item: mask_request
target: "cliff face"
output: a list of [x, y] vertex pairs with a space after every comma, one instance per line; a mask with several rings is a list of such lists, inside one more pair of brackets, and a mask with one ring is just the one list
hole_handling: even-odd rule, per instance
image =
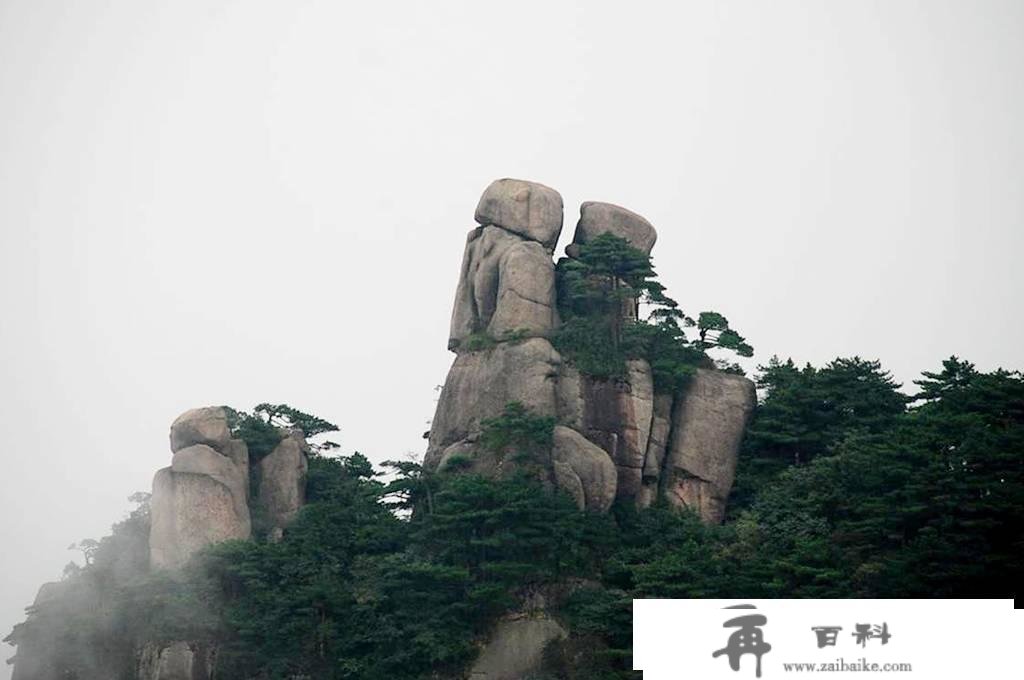
[[[643, 358], [628, 361], [624, 380], [598, 380], [583, 374], [558, 354], [550, 339], [559, 326], [555, 264], [550, 256], [562, 230], [562, 199], [554, 189], [530, 182], [502, 178], [488, 186], [474, 215], [480, 225], [469, 231], [453, 311], [448, 345], [457, 355], [444, 386], [432, 424], [425, 462], [429, 468], [442, 469], [455, 457], [470, 458], [473, 470], [500, 477], [504, 463], [477, 444], [484, 420], [500, 415], [506, 404], [518, 401], [537, 415], [557, 418], [550, 459], [550, 477], [584, 509], [606, 512], [616, 499], [646, 508], [660, 496], [675, 506], [691, 508], [707, 522], [720, 522], [733, 481], [740, 439], [755, 402], [754, 384], [741, 376], [699, 367], [687, 388], [679, 393], [656, 393], [650, 365]], [[622, 238], [643, 254], [650, 254], [657, 237], [654, 227], [640, 215], [608, 203], [584, 202], [568, 256], [578, 257], [581, 246], [606, 233]], [[636, 302], [624, 305], [623, 316], [636, 316]]]

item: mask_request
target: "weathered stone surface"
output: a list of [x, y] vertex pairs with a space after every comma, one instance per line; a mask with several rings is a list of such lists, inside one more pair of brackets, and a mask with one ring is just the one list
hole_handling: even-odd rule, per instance
[[497, 298], [494, 312], [487, 326], [487, 332], [491, 337], [501, 338], [512, 332], [524, 332], [528, 334], [548, 334], [558, 323], [554, 265], [548, 253], [538, 244], [531, 242], [522, 242], [509, 247], [499, 260], [499, 276]]
[[[649, 363], [642, 359], [627, 360], [627, 375], [628, 389], [620, 397], [620, 408], [622, 420], [622, 434], [617, 465], [639, 471], [643, 468], [651, 431], [654, 405], [654, 389], [652, 372]], [[629, 496], [634, 496], [638, 490], [638, 486], [627, 490]], [[638, 475], [630, 473], [631, 479]]]
[[[657, 234], [653, 226], [642, 216], [616, 205], [598, 202], [584, 202], [581, 206], [580, 216], [573, 239], [573, 246], [587, 243], [603, 233], [609, 233], [624, 239], [635, 248], [649, 255], [657, 239]], [[570, 255], [575, 255], [575, 251], [569, 251]]]
[[642, 479], [642, 486], [637, 496], [637, 505], [642, 508], [649, 507], [657, 497], [660, 479], [667, 451], [671, 426], [673, 398], [667, 394], [657, 394], [654, 398], [654, 408], [651, 427], [644, 463]]
[[564, 365], [560, 370], [557, 388], [559, 422], [577, 430], [608, 453], [618, 469], [618, 497], [632, 498], [639, 492], [653, 414], [653, 380], [649, 364], [643, 360], [632, 360], [627, 363], [627, 380], [596, 380], [582, 375], [574, 368]]
[[470, 680], [526, 680], [542, 670], [544, 650], [550, 642], [567, 637], [565, 629], [546, 613], [541, 612], [530, 615], [520, 615], [500, 620], [490, 639], [481, 651], [469, 674]]
[[674, 505], [694, 509], [706, 522], [717, 523], [723, 519], [728, 495], [734, 480], [738, 453], [747, 421], [756, 404], [755, 384], [744, 377], [719, 371], [698, 369], [686, 390], [677, 400], [673, 410], [671, 438], [663, 472], [662, 489], [667, 500]]
[[472, 230], [468, 237], [453, 309], [449, 339], [449, 348], [456, 351], [470, 335], [484, 333], [498, 339], [513, 331], [523, 331], [531, 335], [546, 335], [557, 325], [554, 265], [550, 257], [539, 244], [525, 240], [498, 227], [488, 226]]
[[202, 646], [185, 642], [174, 642], [166, 645], [146, 644], [138, 653], [137, 680], [208, 680], [213, 664], [213, 653]]
[[496, 225], [542, 244], [549, 252], [553, 251], [561, 231], [563, 218], [563, 203], [560, 194], [553, 189], [538, 183], [506, 178], [493, 181], [484, 192], [476, 209], [475, 218], [480, 225]]
[[247, 478], [231, 459], [208, 446], [200, 444], [181, 449], [175, 453], [172, 459], [171, 470], [176, 473], [188, 473], [208, 476], [227, 487], [231, 492], [238, 517], [248, 516], [247, 489]]
[[250, 467], [248, 447], [244, 441], [240, 439], [230, 439], [221, 451], [226, 457], [230, 459], [238, 470], [239, 476], [244, 480], [245, 498], [248, 498], [250, 494]]
[[580, 509], [606, 512], [615, 500], [618, 477], [616, 467], [608, 453], [574, 430], [561, 425], [554, 427], [552, 453], [555, 478], [558, 485], [572, 495]]
[[247, 505], [237, 503], [237, 496], [227, 484], [208, 475], [189, 472], [177, 472], [169, 467], [158, 471], [154, 478], [151, 505], [150, 556], [151, 566], [156, 569], [177, 569], [184, 565], [197, 551], [208, 545], [232, 539], [248, 539], [251, 534], [251, 523]]
[[557, 409], [557, 415], [559, 422], [578, 431], [583, 431], [586, 412], [584, 385], [584, 378], [576, 368], [567, 362], [563, 362], [559, 367], [559, 373], [556, 387]]
[[170, 443], [172, 452], [197, 444], [203, 444], [211, 447], [219, 451], [223, 451], [231, 437], [225, 410], [221, 407], [204, 407], [190, 410], [179, 416], [172, 424], [170, 434]]
[[257, 463], [257, 473], [259, 484], [256, 502], [262, 510], [272, 538], [279, 538], [282, 534], [283, 530], [292, 520], [305, 503], [305, 491], [308, 468], [308, 460], [304, 435], [301, 431], [296, 430], [291, 433], [278, 444], [271, 453]]
[[555, 383], [561, 358], [547, 339], [532, 338], [523, 341], [502, 343], [488, 350], [459, 354], [451, 368], [441, 393], [429, 437], [429, 447], [425, 463], [429, 467], [436, 467], [447, 447], [480, 431], [482, 419], [499, 416], [509, 402], [519, 402], [539, 416], [552, 416], [556, 414]]

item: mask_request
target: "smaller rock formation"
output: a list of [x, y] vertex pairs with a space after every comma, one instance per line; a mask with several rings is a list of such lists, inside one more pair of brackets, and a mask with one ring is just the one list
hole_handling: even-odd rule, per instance
[[266, 456], [256, 464], [258, 487], [255, 500], [267, 525], [268, 534], [271, 540], [278, 540], [282, 537], [284, 529], [294, 518], [305, 503], [306, 481], [308, 470], [308, 449], [303, 432], [297, 429], [292, 431]]
[[[171, 465], [158, 471], [154, 479], [151, 501], [150, 568], [178, 572], [193, 555], [204, 547], [230, 539], [249, 539], [252, 534], [251, 508], [259, 510], [269, 539], [278, 540], [304, 504], [309, 451], [302, 430], [281, 432], [282, 438], [270, 453], [257, 462], [254, 469], [255, 488], [250, 488], [250, 464], [248, 448], [244, 441], [232, 437], [226, 410], [221, 407], [205, 407], [188, 411], [177, 418], [171, 426], [170, 441], [173, 454]], [[137, 651], [137, 677], [141, 680], [208, 680], [217, 650], [199, 643], [184, 641], [147, 644]]]
[[218, 407], [207, 407], [188, 411], [173, 422], [170, 435], [171, 448], [174, 453], [171, 466], [158, 471], [154, 479], [151, 503], [150, 566], [157, 569], [178, 569], [199, 550], [208, 545], [231, 539], [248, 539], [252, 533], [248, 499], [248, 452], [244, 442], [232, 439], [225, 409]]
[[573, 244], [567, 250], [568, 254], [575, 257], [578, 252], [578, 246], [589, 242], [601, 234], [608, 233], [624, 239], [632, 246], [649, 256], [657, 239], [656, 231], [649, 221], [637, 214], [619, 206], [608, 203], [596, 202], [585, 202], [581, 205], [580, 216], [574, 235]]
[[755, 385], [744, 377], [720, 371], [698, 369], [684, 394], [677, 400], [673, 409], [672, 430], [661, 479], [662, 493], [672, 505], [694, 509], [706, 522], [720, 523], [724, 517], [728, 495], [734, 481], [739, 449], [747, 423], [756, 403]]

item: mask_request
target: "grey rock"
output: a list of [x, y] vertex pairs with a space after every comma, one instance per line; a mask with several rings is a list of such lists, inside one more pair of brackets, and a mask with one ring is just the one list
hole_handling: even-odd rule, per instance
[[586, 397], [584, 389], [584, 378], [577, 368], [566, 362], [560, 365], [558, 378], [556, 386], [557, 408], [557, 415], [559, 422], [578, 431], [583, 431], [586, 413]]
[[656, 394], [654, 398], [654, 410], [648, 443], [643, 466], [642, 487], [637, 496], [637, 505], [642, 508], [649, 507], [657, 497], [660, 479], [667, 451], [671, 426], [673, 398], [667, 394]]
[[[642, 216], [616, 205], [598, 202], [584, 202], [581, 206], [580, 216], [573, 239], [573, 245], [586, 244], [605, 232], [624, 239], [635, 248], [649, 255], [656, 242], [657, 234], [653, 226]], [[575, 256], [579, 251], [575, 248], [568, 251], [571, 256]]]
[[250, 497], [250, 467], [248, 447], [244, 441], [240, 439], [230, 439], [221, 452], [232, 461], [238, 471], [238, 475], [244, 480], [245, 499]]
[[672, 431], [661, 483], [664, 496], [672, 505], [694, 509], [707, 523], [720, 523], [724, 517], [726, 502], [734, 480], [739, 449], [748, 420], [756, 404], [755, 386], [751, 381], [741, 376], [708, 369], [697, 369], [686, 390], [677, 400], [673, 409]]
[[550, 257], [538, 243], [522, 242], [508, 248], [499, 261], [497, 298], [494, 311], [486, 329], [491, 337], [501, 338], [515, 332], [537, 335], [548, 334], [558, 323], [554, 264]]
[[520, 342], [505, 342], [487, 350], [460, 354], [451, 368], [441, 393], [429, 435], [429, 446], [425, 464], [432, 469], [436, 467], [447, 447], [480, 431], [482, 420], [500, 415], [509, 402], [519, 402], [538, 416], [554, 416], [556, 412], [555, 385], [561, 358], [547, 339], [531, 338]]
[[498, 340], [512, 331], [523, 331], [530, 335], [546, 335], [557, 323], [554, 264], [549, 256], [539, 244], [525, 240], [498, 227], [486, 226], [471, 231], [467, 240], [450, 326], [449, 348], [458, 351], [463, 342], [473, 334], [485, 333]]
[[283, 530], [294, 518], [305, 503], [306, 478], [308, 471], [308, 461], [305, 440], [302, 432], [297, 430], [292, 432], [277, 445], [272, 452], [257, 463], [257, 475], [260, 482], [256, 502], [262, 510], [272, 538], [279, 538], [282, 534]]
[[538, 183], [506, 178], [493, 181], [484, 192], [476, 208], [475, 219], [480, 225], [495, 225], [542, 244], [549, 252], [553, 251], [561, 231], [563, 219], [563, 203], [560, 194], [553, 189]]
[[651, 431], [654, 406], [654, 389], [652, 372], [649, 363], [642, 359], [627, 360], [627, 373], [628, 391], [624, 392], [620, 398], [620, 409], [622, 421], [622, 434], [617, 465], [639, 470], [643, 468]]
[[221, 407], [203, 407], [190, 410], [179, 416], [172, 424], [170, 432], [170, 443], [172, 452], [197, 444], [204, 444], [221, 452], [231, 438], [225, 410]]
[[580, 374], [578, 370], [565, 364], [561, 367], [557, 384], [558, 416], [561, 423], [578, 431], [608, 454], [617, 466], [618, 474], [617, 492], [620, 498], [632, 498], [638, 493], [642, 482], [642, 472], [651, 429], [654, 405], [653, 380], [649, 364], [643, 360], [632, 360], [627, 363], [627, 379], [622, 381], [610, 380], [597, 380]]
[[537, 613], [504, 618], [499, 622], [490, 638], [481, 651], [469, 674], [470, 680], [523, 680], [542, 670], [544, 650], [549, 643], [567, 637], [567, 632], [559, 623], [545, 613]]
[[615, 464], [605, 451], [574, 430], [564, 426], [555, 426], [553, 434], [552, 459], [556, 483], [573, 497], [580, 509], [605, 512], [610, 508], [616, 497], [618, 475]]
[[170, 467], [158, 471], [154, 477], [151, 504], [150, 561], [152, 569], [178, 570], [199, 550], [211, 544], [233, 539], [248, 539], [251, 534], [251, 522], [247, 506], [241, 506], [231, 488], [226, 484], [209, 475], [189, 472], [177, 472]]
[[205, 648], [206, 646], [179, 641], [166, 644], [149, 643], [143, 646], [138, 654], [137, 680], [206, 680], [210, 677], [213, 664], [213, 651]]
[[228, 457], [203, 444], [198, 444], [179, 450], [172, 458], [171, 470], [175, 473], [189, 473], [195, 475], [206, 475], [230, 489], [237, 517], [248, 517], [247, 487], [248, 483], [247, 475]]

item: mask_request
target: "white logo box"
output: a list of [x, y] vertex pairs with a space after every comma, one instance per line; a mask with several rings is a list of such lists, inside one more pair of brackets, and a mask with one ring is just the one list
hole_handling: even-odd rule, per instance
[[[761, 677], [767, 680], [804, 675], [811, 677], [867, 677], [882, 675], [919, 680], [995, 680], [1024, 678], [1024, 619], [1011, 600], [930, 599], [926, 600], [817, 600], [795, 599], [765, 600], [633, 600], [633, 662], [635, 670], [642, 670], [645, 680], [719, 679], [744, 680], [757, 678], [755, 649], [761, 649]], [[763, 615], [765, 624], [751, 627], [749, 619], [726, 629], [723, 625], [728, 620], [751, 615]], [[748, 651], [738, 657], [739, 671], [730, 667], [730, 638], [734, 649], [745, 643]], [[725, 609], [739, 605], [753, 605], [756, 609]], [[756, 630], [760, 630], [764, 642], [759, 648]], [[824, 627], [838, 627], [842, 630], [813, 630]], [[819, 646], [819, 634], [824, 638], [825, 646]]]

